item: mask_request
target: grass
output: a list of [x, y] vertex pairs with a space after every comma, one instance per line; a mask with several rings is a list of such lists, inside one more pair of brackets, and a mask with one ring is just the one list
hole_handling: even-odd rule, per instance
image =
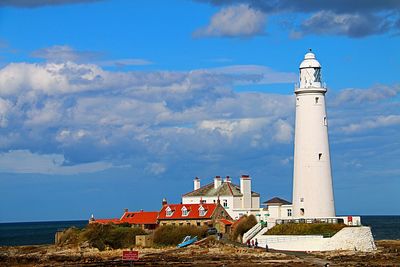
[[345, 227], [347, 226], [343, 224], [314, 223], [316, 224], [298, 223], [291, 223], [287, 224], [280, 224], [275, 226], [266, 232], [265, 235], [322, 235], [325, 237], [331, 237]]

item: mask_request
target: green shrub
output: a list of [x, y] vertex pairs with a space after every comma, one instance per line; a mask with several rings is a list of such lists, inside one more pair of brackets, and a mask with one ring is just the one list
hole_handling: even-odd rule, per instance
[[266, 232], [266, 235], [323, 235], [328, 237], [332, 236], [345, 227], [347, 226], [343, 224], [314, 223], [312, 224], [302, 223], [291, 223], [287, 224], [280, 224], [275, 226]]
[[154, 233], [154, 243], [160, 245], [176, 245], [182, 242], [185, 236], [190, 236], [192, 237], [197, 236], [199, 240], [207, 235], [207, 227], [199, 227], [191, 225], [189, 226], [185, 226], [165, 225], [167, 226], [162, 226], [158, 228]]
[[114, 249], [123, 248], [127, 248], [135, 245], [135, 241], [136, 235], [141, 235], [146, 234], [144, 230], [140, 228], [134, 227], [136, 228], [127, 227], [124, 225], [121, 226], [112, 224], [90, 224], [81, 231], [79, 237], [79, 241], [82, 242], [88, 241], [91, 246], [103, 251], [106, 247], [110, 247]]
[[62, 232], [62, 233], [58, 244], [63, 246], [64, 245], [75, 245], [79, 244], [79, 236], [81, 231], [78, 229], [74, 227], [72, 227]]
[[238, 220], [240, 220], [233, 230], [232, 235], [231, 233], [231, 238], [233, 241], [237, 241], [239, 239], [241, 240], [244, 234], [245, 233], [249, 230], [255, 225], [257, 224], [257, 220], [254, 215], [245, 216], [247, 215], [245, 215]]

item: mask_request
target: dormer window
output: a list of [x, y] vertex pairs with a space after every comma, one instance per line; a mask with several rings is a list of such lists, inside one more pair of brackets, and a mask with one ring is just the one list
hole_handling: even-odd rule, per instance
[[181, 210], [182, 212], [182, 216], [188, 216], [189, 211], [188, 210], [184, 205]]
[[207, 212], [206, 208], [205, 210], [203, 206], [200, 206], [199, 211], [199, 216], [205, 216]]
[[173, 212], [173, 210], [168, 206], [166, 209], [166, 216], [168, 217], [172, 216]]

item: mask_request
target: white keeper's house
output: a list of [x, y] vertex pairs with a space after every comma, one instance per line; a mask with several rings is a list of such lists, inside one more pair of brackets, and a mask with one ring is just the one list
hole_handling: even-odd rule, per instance
[[200, 179], [196, 177], [194, 180], [194, 190], [183, 195], [182, 198], [182, 204], [205, 203], [217, 203], [219, 201], [233, 219], [239, 219], [242, 215], [257, 214], [260, 210], [260, 194], [251, 190], [251, 177], [248, 175], [242, 175], [240, 178], [240, 185], [233, 184], [229, 176], [223, 179], [219, 176], [215, 177], [213, 182], [201, 187], [200, 184]]

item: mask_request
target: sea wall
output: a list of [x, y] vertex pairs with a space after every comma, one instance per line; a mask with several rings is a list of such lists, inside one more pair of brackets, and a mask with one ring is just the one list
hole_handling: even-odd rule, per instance
[[270, 249], [293, 251], [321, 251], [344, 250], [371, 251], [376, 250], [376, 248], [370, 227], [361, 226], [359, 227], [348, 227], [344, 228], [330, 238], [325, 238], [321, 235], [258, 235], [253, 238], [255, 241], [256, 237], [260, 247], [265, 247], [266, 243]]

